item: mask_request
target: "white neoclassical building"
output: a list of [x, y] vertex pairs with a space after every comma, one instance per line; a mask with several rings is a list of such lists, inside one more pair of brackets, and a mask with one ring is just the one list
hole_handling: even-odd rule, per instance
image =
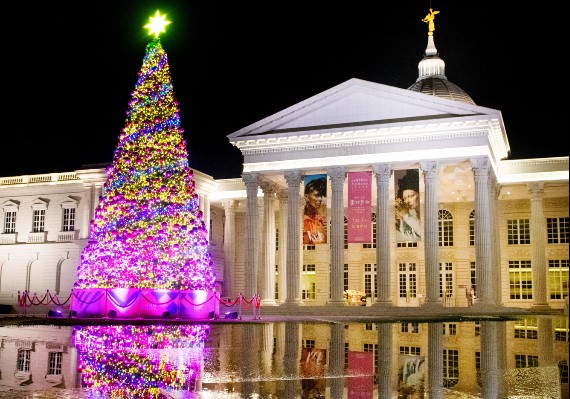
[[[230, 179], [216, 179], [195, 169], [196, 190], [203, 210], [220, 291], [225, 299], [260, 294], [263, 306], [345, 306], [351, 302], [344, 292], [364, 292], [369, 306], [413, 306], [428, 310], [432, 306], [501, 306], [563, 309], [568, 293], [569, 230], [568, 157], [533, 159], [510, 159], [510, 146], [500, 111], [475, 104], [466, 92], [446, 79], [444, 62], [438, 55], [433, 39], [430, 35], [417, 81], [405, 89], [357, 79], [349, 80], [230, 134], [227, 139], [244, 154], [243, 175]], [[76, 171], [26, 176], [0, 177], [0, 304], [17, 306], [18, 292], [52, 293], [62, 300], [70, 295], [82, 251], [89, 236], [89, 226], [106, 178], [104, 165], [92, 165]], [[398, 176], [403, 170], [418, 170], [419, 181], [421, 240], [402, 240], [395, 228]], [[304, 177], [323, 173], [327, 178], [326, 207], [326, 243], [303, 244]], [[369, 242], [354, 242], [348, 238], [355, 221], [350, 219], [354, 199], [349, 192], [352, 172], [369, 172], [371, 180], [369, 203], [371, 232]]]

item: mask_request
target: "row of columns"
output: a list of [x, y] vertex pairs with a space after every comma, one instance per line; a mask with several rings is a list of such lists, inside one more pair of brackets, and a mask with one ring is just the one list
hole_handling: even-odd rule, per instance
[[[283, 190], [256, 173], [244, 173], [242, 177], [246, 188], [245, 256], [244, 295], [260, 294], [263, 305], [277, 305], [275, 299], [275, 266], [276, 262], [275, 231], [278, 223], [280, 236], [279, 267], [279, 287], [282, 306], [302, 306], [301, 291], [301, 266], [302, 262], [301, 223], [304, 201], [300, 190], [304, 175], [299, 169], [283, 172], [287, 187]], [[501, 306], [500, 263], [500, 247], [492, 244], [499, 242], [498, 224], [492, 222], [498, 219], [497, 209], [498, 185], [488, 158], [475, 158], [470, 161], [474, 177], [475, 239], [477, 293], [476, 306]], [[391, 260], [392, 205], [390, 199], [390, 182], [393, 171], [392, 165], [386, 163], [371, 166], [376, 179], [377, 239], [376, 253], [378, 298], [373, 306], [393, 306], [391, 280], [392, 267]], [[440, 295], [438, 196], [438, 186], [437, 181], [440, 164], [435, 161], [420, 162], [424, 185], [424, 246], [426, 289], [426, 297], [423, 306], [442, 306]], [[328, 305], [346, 305], [343, 283], [344, 265], [344, 202], [343, 193], [346, 171], [342, 166], [325, 170], [331, 181], [330, 282], [331, 291]], [[528, 186], [531, 197], [531, 228], [534, 299], [536, 306], [547, 306], [546, 293], [545, 222], [542, 206], [543, 184], [533, 183]], [[235, 220], [236, 200], [225, 203], [226, 221], [225, 251], [226, 267], [224, 273], [226, 295], [236, 295], [232, 287], [235, 256]], [[258, 192], [260, 186], [263, 193], [263, 225], [259, 229]], [[278, 198], [281, 212], [279, 222], [275, 221], [275, 202]]]

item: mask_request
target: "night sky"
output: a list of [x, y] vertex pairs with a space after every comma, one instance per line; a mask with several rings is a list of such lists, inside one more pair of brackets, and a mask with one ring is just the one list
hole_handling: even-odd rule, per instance
[[427, 45], [427, 24], [421, 21], [431, 7], [440, 11], [435, 20], [435, 44], [446, 65], [446, 77], [467, 92], [478, 105], [502, 111], [513, 158], [568, 156], [568, 147], [560, 141], [568, 118], [565, 96], [569, 71], [564, 53], [568, 50], [567, 6], [558, 0], [534, 3], [507, 1], [419, 0], [327, 2], [317, 1], [184, 1], [105, 0], [94, 2], [16, 2], [4, 9], [4, 19], [10, 19], [10, 29], [5, 28], [1, 69], [3, 79], [2, 126], [0, 177], [72, 171], [88, 165], [110, 162], [126, 117], [127, 107], [150, 37], [144, 27], [158, 8], [172, 22], [160, 39], [168, 55], [176, 98], [180, 102], [181, 119], [188, 145], [191, 167], [217, 178], [240, 177], [242, 156], [229, 142], [226, 136], [240, 129], [354, 77], [406, 89], [417, 80], [417, 67]]

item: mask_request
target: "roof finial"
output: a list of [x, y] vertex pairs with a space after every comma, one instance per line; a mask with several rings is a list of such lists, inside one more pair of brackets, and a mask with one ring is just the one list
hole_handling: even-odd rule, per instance
[[434, 23], [435, 15], [439, 13], [441, 11], [434, 11], [431, 7], [428, 14], [421, 20], [424, 22], [428, 23], [428, 35], [431, 36], [433, 35], [433, 31], [435, 30], [435, 25]]

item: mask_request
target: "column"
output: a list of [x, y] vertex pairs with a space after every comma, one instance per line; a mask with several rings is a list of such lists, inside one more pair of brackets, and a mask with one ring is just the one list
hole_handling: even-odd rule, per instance
[[544, 183], [538, 182], [528, 183], [528, 190], [530, 197], [531, 212], [530, 229], [531, 255], [532, 278], [533, 300], [532, 308], [550, 308], [547, 299], [547, 280], [548, 270], [546, 258], [546, 237], [547, 235], [546, 222], [543, 210]]
[[300, 340], [301, 332], [301, 326], [299, 323], [291, 322], [285, 322], [285, 340], [286, 344], [285, 355], [283, 359], [284, 367], [284, 374], [289, 377], [284, 381], [284, 393], [283, 398], [298, 398], [298, 390], [300, 387], [299, 371], [300, 357], [300, 350], [301, 344]]
[[278, 243], [279, 247], [278, 256], [278, 295], [279, 303], [285, 302], [287, 288], [286, 279], [287, 275], [286, 271], [287, 257], [287, 240], [288, 232], [287, 219], [288, 215], [287, 198], [287, 190], [282, 189], [278, 191], [279, 207], [279, 232]]
[[392, 323], [377, 323], [378, 337], [378, 357], [383, 360], [378, 362], [378, 399], [390, 399], [397, 396], [397, 393], [394, 388], [392, 381], [392, 370], [394, 366], [393, 345], [393, 336]]
[[263, 228], [262, 241], [264, 249], [263, 254], [264, 258], [261, 267], [261, 273], [262, 279], [260, 288], [261, 304], [266, 305], [273, 306], [277, 305], [275, 298], [275, 257], [276, 247], [275, 243], [276, 239], [275, 234], [275, 197], [276, 187], [274, 183], [266, 182], [260, 183], [264, 195], [263, 200]]
[[377, 235], [376, 257], [377, 261], [377, 277], [376, 282], [378, 293], [378, 297], [373, 306], [392, 306], [391, 289], [391, 241], [390, 236], [392, 229], [393, 221], [392, 212], [393, 206], [390, 206], [389, 192], [390, 186], [390, 180], [392, 173], [390, 164], [379, 164], [372, 167], [376, 176], [377, 196], [376, 213]]
[[344, 381], [345, 337], [345, 325], [341, 323], [330, 323], [330, 334], [331, 338], [330, 345], [330, 361], [328, 377], [329, 377], [330, 389], [331, 398], [342, 398], [344, 395]]
[[237, 207], [237, 201], [233, 200], [228, 200], [223, 202], [223, 206], [225, 211], [224, 230], [224, 244], [223, 248], [224, 254], [224, 265], [223, 286], [222, 297], [236, 298], [238, 293], [235, 292], [234, 282], [235, 254], [235, 214]]
[[490, 164], [488, 158], [477, 158], [471, 160], [475, 186], [474, 188], [475, 202], [475, 237], [476, 271], [477, 294], [476, 296], [475, 305], [496, 305], [494, 298], [496, 295], [495, 284], [491, 261], [492, 255], [492, 244], [491, 240], [493, 237], [491, 226], [490, 197], [489, 188], [489, 176]]
[[423, 306], [437, 305], [441, 306], [442, 302], [439, 286], [440, 285], [439, 256], [438, 257], [439, 247], [438, 214], [437, 191], [437, 185], [438, 163], [433, 160], [428, 162], [422, 162], [421, 167], [423, 172], [425, 192], [425, 214], [424, 218], [425, 228], [424, 250], [425, 258], [426, 290], [426, 297]]
[[301, 291], [300, 278], [301, 256], [301, 208], [299, 203], [300, 199], [300, 185], [302, 180], [302, 176], [300, 172], [296, 170], [294, 171], [288, 171], [284, 173], [284, 177], [287, 182], [288, 211], [287, 220], [288, 227], [287, 232], [287, 264], [286, 271], [287, 281], [286, 286], [287, 294], [284, 305], [291, 305], [298, 306], [303, 305], [300, 295]]
[[[489, 186], [490, 208], [491, 220], [497, 221], [501, 219], [498, 210], [498, 199], [500, 191], [496, 176], [492, 171], [490, 171], [489, 180]], [[502, 280], [501, 267], [492, 267], [495, 293], [494, 292], [493, 303], [498, 306], [503, 306], [502, 293]], [[491, 245], [491, 265], [501, 265], [501, 245]], [[491, 223], [491, 236], [492, 234], [491, 243], [500, 243], [500, 223]]]
[[330, 275], [331, 283], [331, 297], [326, 305], [347, 305], [344, 293], [343, 281], [344, 267], [344, 211], [343, 192], [345, 176], [344, 168], [339, 167], [327, 170], [331, 183], [331, 230], [330, 234], [331, 242], [331, 271]]
[[443, 339], [442, 324], [437, 322], [428, 323], [428, 348], [427, 361], [428, 365], [426, 374], [427, 384], [427, 397], [431, 399], [443, 399]]
[[256, 173], [244, 173], [242, 177], [245, 183], [247, 200], [246, 207], [246, 234], [245, 241], [246, 245], [245, 268], [244, 274], [245, 282], [245, 286], [243, 294], [245, 298], [251, 298], [257, 291], [257, 264], [256, 259], [258, 252], [257, 223], [258, 209], [257, 205], [258, 183], [257, 181], [258, 177]]
[[501, 387], [502, 370], [500, 369], [499, 354], [505, 348], [498, 346], [499, 342], [499, 332], [498, 328], [501, 323], [489, 321], [481, 321], [481, 336], [480, 340], [481, 354], [481, 394], [483, 399], [500, 398], [499, 394]]

